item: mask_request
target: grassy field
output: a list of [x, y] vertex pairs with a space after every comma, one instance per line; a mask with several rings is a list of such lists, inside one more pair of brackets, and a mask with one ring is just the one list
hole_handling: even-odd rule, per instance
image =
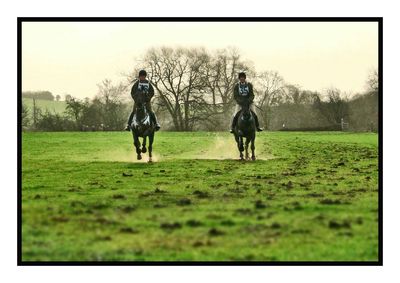
[[[66, 105], [65, 101], [55, 101], [43, 100], [37, 99], [36, 102], [37, 107], [41, 109], [43, 113], [44, 111], [45, 113], [46, 109], [51, 112], [54, 113], [62, 114], [64, 111], [66, 107]], [[22, 98], [23, 103], [24, 103], [31, 112], [29, 113], [32, 113], [33, 104], [33, 100], [30, 98]]]
[[154, 146], [155, 163], [137, 162], [133, 151], [131, 134], [125, 132], [68, 133], [22, 133], [22, 261], [100, 261], [104, 260], [127, 261], [254, 261], [378, 261], [378, 150], [376, 134], [331, 133], [263, 132], [256, 139], [257, 161], [240, 162], [232, 136], [228, 133], [183, 133], [163, 132], [157, 133]]

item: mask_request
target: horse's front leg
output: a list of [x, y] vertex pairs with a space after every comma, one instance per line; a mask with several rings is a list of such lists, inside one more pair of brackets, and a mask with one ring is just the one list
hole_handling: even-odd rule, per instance
[[140, 144], [139, 137], [135, 134], [133, 134], [134, 140], [134, 145], [136, 149], [137, 157], [138, 160], [141, 160], [142, 159], [141, 154]]
[[142, 153], [146, 153], [147, 152], [146, 145], [147, 136], [144, 136], [143, 139], [142, 150], [141, 151]]
[[235, 137], [235, 141], [236, 141], [239, 153], [240, 153], [240, 138], [235, 132], [235, 136], [233, 137]]
[[149, 152], [149, 158], [148, 162], [152, 162], [152, 149], [153, 149], [152, 147], [154, 139], [154, 131], [153, 133], [149, 135], [149, 148], [148, 146]]
[[245, 147], [245, 159], [248, 160], [249, 160], [249, 156], [248, 149], [250, 141], [250, 138], [246, 138]]
[[256, 160], [255, 151], [255, 135], [251, 140], [251, 148], [252, 154], [251, 158], [253, 161]]
[[243, 155], [244, 148], [243, 141], [243, 137], [241, 136], [239, 136], [239, 140], [238, 147], [240, 154], [240, 160], [244, 160]]

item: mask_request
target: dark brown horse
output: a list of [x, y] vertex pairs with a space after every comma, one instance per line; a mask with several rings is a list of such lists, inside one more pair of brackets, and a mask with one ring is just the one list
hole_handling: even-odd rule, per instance
[[[256, 127], [254, 117], [250, 109], [250, 104], [246, 103], [246, 104], [242, 105], [241, 113], [239, 115], [238, 120], [234, 129], [234, 133], [235, 139], [237, 143], [240, 154], [240, 160], [244, 160], [243, 153], [245, 149], [245, 159], [248, 161], [249, 157], [248, 148], [251, 143], [251, 149], [252, 153], [251, 158], [252, 160], [256, 160], [255, 153], [255, 147]], [[245, 137], [245, 144], [242, 142]]]
[[[150, 116], [146, 109], [146, 103], [148, 102], [142, 101], [138, 101], [134, 116], [131, 125], [130, 125], [133, 137], [134, 147], [135, 145], [138, 160], [142, 159], [141, 153], [147, 153], [146, 145], [147, 137], [149, 138], [149, 144], [148, 148], [149, 152], [149, 158], [148, 162], [152, 162], [152, 147], [154, 139], [155, 126], [153, 122], [151, 121]], [[140, 144], [139, 136], [143, 138], [142, 149]]]

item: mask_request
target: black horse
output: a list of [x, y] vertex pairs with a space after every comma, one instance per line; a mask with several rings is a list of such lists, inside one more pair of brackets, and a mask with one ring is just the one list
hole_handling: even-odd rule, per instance
[[[234, 133], [235, 139], [237, 143], [240, 154], [240, 160], [244, 160], [243, 156], [243, 152], [245, 149], [245, 157], [247, 161], [249, 158], [248, 147], [251, 142], [251, 148], [252, 154], [251, 159], [256, 161], [255, 152], [255, 147], [256, 127], [254, 117], [250, 109], [250, 104], [246, 103], [247, 104], [243, 104], [236, 125], [234, 129]], [[243, 138], [245, 138], [245, 146], [243, 143]]]
[[[148, 148], [149, 152], [149, 158], [148, 162], [152, 162], [152, 147], [154, 139], [155, 126], [153, 122], [151, 121], [150, 116], [146, 109], [146, 102], [138, 102], [131, 126], [131, 130], [132, 132], [134, 145], [136, 149], [137, 157], [138, 161], [142, 159], [141, 153], [147, 153], [146, 144], [147, 136], [149, 139], [149, 144]], [[141, 144], [140, 145], [139, 137], [143, 138], [142, 148], [140, 148]]]

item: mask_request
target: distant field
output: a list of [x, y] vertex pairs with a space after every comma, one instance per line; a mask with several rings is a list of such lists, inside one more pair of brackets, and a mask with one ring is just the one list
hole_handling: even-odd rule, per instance
[[[36, 100], [36, 104], [43, 112], [47, 109], [52, 112], [58, 113], [60, 114], [64, 112], [66, 105], [65, 101], [58, 101], [40, 100]], [[23, 103], [30, 109], [34, 108], [33, 107], [33, 100], [30, 98], [22, 98]]]
[[227, 133], [209, 133], [205, 132], [187, 133], [161, 132], [156, 135], [154, 147], [155, 163], [136, 162], [130, 133], [124, 132], [89, 132], [37, 133], [22, 133], [22, 260], [27, 261], [69, 260], [80, 261], [128, 260], [137, 261], [168, 261], [172, 260], [203, 261], [378, 261], [378, 135], [369, 133], [362, 134], [323, 132], [262, 132], [256, 139], [257, 161], [240, 162], [232, 136]]

